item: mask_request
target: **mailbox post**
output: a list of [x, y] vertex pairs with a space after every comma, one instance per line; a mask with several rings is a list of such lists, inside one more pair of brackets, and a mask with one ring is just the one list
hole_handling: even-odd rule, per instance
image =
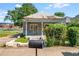
[[44, 48], [44, 40], [29, 40], [29, 48], [35, 48], [36, 53], [35, 51], [36, 55], [37, 57], [37, 49], [40, 48], [40, 49]]
[[37, 48], [35, 49], [36, 51], [36, 57], [37, 55]]

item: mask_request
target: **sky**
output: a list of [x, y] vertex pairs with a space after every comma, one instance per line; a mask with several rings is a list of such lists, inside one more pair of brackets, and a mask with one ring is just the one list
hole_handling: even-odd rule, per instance
[[[33, 3], [34, 5], [38, 10], [38, 12], [47, 13], [52, 14], [52, 15], [56, 12], [64, 12], [65, 14], [65, 16], [74, 17], [77, 15], [79, 15], [79, 3]], [[7, 11], [10, 10], [16, 9], [14, 8], [17, 7], [21, 7], [22, 3], [21, 4], [19, 3], [0, 3], [0, 23], [3, 23], [3, 21], [4, 23], [4, 19], [7, 14]], [[10, 23], [9, 22], [11, 21], [5, 21], [6, 22]]]

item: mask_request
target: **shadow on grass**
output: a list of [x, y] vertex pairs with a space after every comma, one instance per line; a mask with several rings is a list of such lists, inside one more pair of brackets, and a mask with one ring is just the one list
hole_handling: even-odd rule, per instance
[[63, 52], [61, 53], [65, 56], [79, 56], [79, 52]]
[[22, 34], [24, 33], [17, 33], [19, 34], [12, 35], [11, 38], [18, 38], [18, 35], [20, 37], [24, 37], [26, 36]]
[[19, 33], [17, 34], [13, 35], [9, 38], [16, 38], [21, 35], [21, 33]]

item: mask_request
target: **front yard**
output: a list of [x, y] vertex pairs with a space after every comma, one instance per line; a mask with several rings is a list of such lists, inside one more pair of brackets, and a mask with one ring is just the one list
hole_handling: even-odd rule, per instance
[[[21, 39], [19, 38], [17, 39], [18, 36], [16, 35], [20, 33], [22, 33], [22, 30], [0, 30], [0, 47], [6, 47], [6, 43], [12, 41], [12, 40], [16, 40], [16, 42], [25, 42], [26, 40], [23, 39], [22, 37]], [[11, 44], [13, 44], [12, 42]], [[16, 40], [17, 39], [17, 40]], [[20, 40], [19, 40], [20, 39]]]
[[0, 38], [3, 37], [14, 35], [20, 33], [22, 31], [12, 30], [0, 30]]

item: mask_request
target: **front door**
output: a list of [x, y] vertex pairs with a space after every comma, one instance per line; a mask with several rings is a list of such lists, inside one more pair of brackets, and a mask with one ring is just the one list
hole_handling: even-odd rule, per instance
[[39, 22], [29, 22], [28, 25], [28, 29], [27, 27], [28, 31], [28, 35], [41, 35], [41, 23]]

